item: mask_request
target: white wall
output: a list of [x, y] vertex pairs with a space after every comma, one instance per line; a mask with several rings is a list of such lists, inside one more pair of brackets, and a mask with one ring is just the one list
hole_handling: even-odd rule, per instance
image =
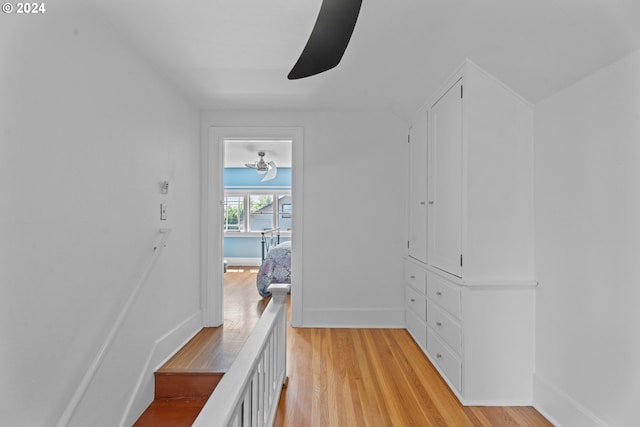
[[209, 126], [271, 126], [302, 127], [304, 135], [303, 170], [304, 190], [302, 307], [303, 325], [310, 326], [404, 326], [404, 316], [401, 255], [406, 247], [406, 142], [407, 126], [389, 113], [344, 113], [322, 112], [264, 113], [205, 112], [202, 117], [203, 137], [207, 142]]
[[[150, 256], [160, 226], [170, 225], [174, 230], [155, 270], [71, 421], [74, 426], [117, 426], [130, 404], [133, 419], [151, 398], [151, 365], [172, 353], [200, 322], [199, 291], [199, 114], [114, 36], [111, 29], [76, 2], [72, 7], [58, 0], [41, 16], [0, 15], [0, 392], [0, 411], [3, 426], [51, 426], [57, 423]], [[169, 225], [159, 222], [159, 203], [169, 199]], [[159, 181], [171, 180], [170, 196], [160, 196]], [[140, 395], [134, 395], [138, 381], [142, 379]]]
[[637, 407], [640, 395], [640, 251], [640, 52], [636, 52], [537, 105], [535, 129], [535, 186], [536, 272], [539, 283], [537, 295], [537, 367], [535, 397], [536, 405], [562, 426], [638, 426]]

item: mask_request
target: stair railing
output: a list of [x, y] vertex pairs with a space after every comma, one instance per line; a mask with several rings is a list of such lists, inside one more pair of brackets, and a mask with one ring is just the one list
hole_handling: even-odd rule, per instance
[[268, 289], [272, 294], [272, 298], [240, 352], [229, 369], [224, 375], [192, 426], [193, 427], [268, 427], [273, 425], [282, 389], [286, 379], [287, 296], [291, 284], [271, 284]]
[[146, 281], [153, 269], [163, 249], [172, 230], [164, 228], [159, 230], [159, 236], [153, 248], [153, 251], [145, 265], [141, 275], [137, 281], [129, 297], [119, 313], [108, 334], [105, 340], [85, 374], [57, 424], [57, 427], [64, 427], [68, 425], [72, 418], [77, 407], [83, 398], [88, 388], [96, 374], [116, 337], [130, 311], [132, 306]]

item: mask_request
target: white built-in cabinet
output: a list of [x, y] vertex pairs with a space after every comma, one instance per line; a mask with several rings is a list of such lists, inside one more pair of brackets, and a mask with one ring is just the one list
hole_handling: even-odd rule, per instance
[[[406, 324], [409, 331], [464, 405], [526, 405], [532, 403], [532, 379], [534, 367], [534, 337], [535, 285], [533, 270], [532, 163], [533, 113], [531, 105], [470, 61], [465, 61], [418, 113], [410, 129], [409, 238], [405, 269]], [[426, 206], [426, 230], [421, 229], [423, 218], [421, 206]], [[416, 249], [417, 242], [426, 243], [426, 254]], [[426, 205], [421, 204], [424, 198], [426, 185]], [[427, 162], [419, 162], [426, 156]]]

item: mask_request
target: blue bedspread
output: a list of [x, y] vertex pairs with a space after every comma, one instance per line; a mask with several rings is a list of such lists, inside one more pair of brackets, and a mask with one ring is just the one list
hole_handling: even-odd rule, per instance
[[270, 249], [266, 257], [261, 266], [257, 276], [257, 288], [260, 295], [266, 297], [272, 294], [266, 290], [271, 283], [291, 283], [291, 241], [286, 241]]

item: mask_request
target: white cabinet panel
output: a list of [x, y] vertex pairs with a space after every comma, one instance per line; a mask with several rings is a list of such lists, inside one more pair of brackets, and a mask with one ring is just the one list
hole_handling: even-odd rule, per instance
[[426, 294], [426, 273], [425, 269], [420, 267], [413, 263], [405, 260], [404, 265], [404, 276], [405, 282], [409, 284], [414, 288], [424, 294]]
[[432, 302], [428, 301], [427, 304], [427, 324], [432, 329], [458, 354], [462, 354], [462, 340], [461, 327]]
[[431, 272], [427, 272], [427, 297], [438, 304], [456, 318], [461, 318], [461, 292], [459, 287], [452, 284], [445, 279]]
[[442, 370], [444, 375], [447, 379], [458, 391], [462, 391], [462, 364], [455, 354], [449, 350], [432, 330], [428, 329], [427, 338], [427, 350], [431, 357], [438, 367]]
[[423, 263], [427, 262], [427, 168], [428, 161], [427, 156], [428, 137], [427, 109], [423, 108], [419, 111], [409, 131], [409, 237], [408, 252], [409, 256]]
[[406, 314], [406, 320], [407, 328], [416, 341], [424, 352], [427, 348], [427, 328], [425, 323], [419, 318], [416, 315], [413, 311], [407, 309]]
[[461, 96], [462, 80], [458, 80], [431, 108], [431, 145], [429, 172], [429, 211], [428, 215], [429, 227], [428, 262], [432, 265], [457, 276], [462, 277], [461, 257], [462, 251], [462, 118], [462, 101]]
[[406, 306], [410, 309], [423, 320], [427, 320], [426, 305], [426, 298], [411, 287], [409, 285], [406, 289]]

